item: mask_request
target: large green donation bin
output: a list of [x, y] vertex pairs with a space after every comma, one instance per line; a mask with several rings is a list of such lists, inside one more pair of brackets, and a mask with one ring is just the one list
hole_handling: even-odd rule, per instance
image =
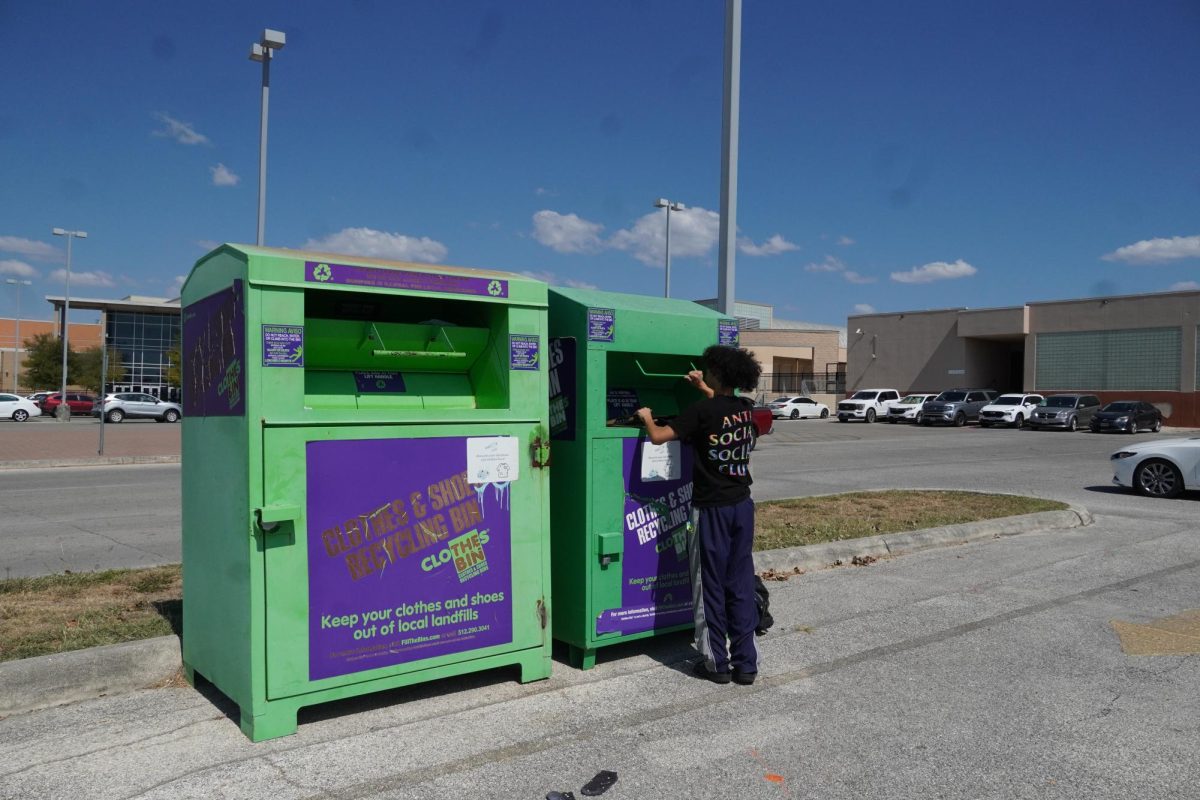
[[295, 732], [299, 707], [504, 665], [518, 665], [522, 682], [550, 675], [547, 435], [547, 286], [519, 275], [225, 244], [198, 261], [183, 288], [183, 660], [189, 681], [200, 674], [240, 706], [242, 730], [255, 742]]
[[659, 446], [648, 443], [643, 428], [631, 419], [637, 409], [646, 405], [658, 419], [669, 419], [702, 396], [684, 377], [691, 370], [700, 368], [702, 351], [715, 343], [738, 344], [737, 323], [690, 301], [594, 291], [550, 288], [550, 422], [554, 465], [551, 478], [552, 584], [556, 608], [553, 637], [568, 644], [573, 665], [586, 669], [594, 666], [597, 648], [690, 627], [693, 621], [686, 538], [691, 508], [691, 449], [677, 441]]

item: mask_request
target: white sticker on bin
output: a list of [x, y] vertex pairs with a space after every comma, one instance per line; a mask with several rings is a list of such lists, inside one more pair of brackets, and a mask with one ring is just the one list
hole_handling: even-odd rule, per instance
[[656, 445], [646, 441], [643, 445], [640, 474], [642, 482], [679, 480], [681, 476], [681, 450], [679, 441], [670, 441], [661, 445]]
[[505, 483], [518, 480], [520, 463], [519, 454], [519, 438], [514, 436], [467, 438], [467, 464], [468, 482], [472, 484]]

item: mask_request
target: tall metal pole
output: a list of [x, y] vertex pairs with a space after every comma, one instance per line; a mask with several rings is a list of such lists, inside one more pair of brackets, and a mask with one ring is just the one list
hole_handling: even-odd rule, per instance
[[272, 51], [270, 47], [263, 47], [260, 132], [259, 184], [258, 201], [257, 233], [256, 242], [259, 247], [264, 246], [267, 162], [267, 146], [270, 64], [272, 56]]
[[722, 165], [719, 245], [718, 310], [728, 316], [733, 316], [735, 297], [735, 264], [738, 138], [740, 93], [741, 8], [741, 0], [726, 0], [723, 122], [722, 127]]
[[67, 373], [69, 329], [69, 302], [72, 242], [74, 235], [73, 231], [66, 232], [67, 245], [66, 272], [64, 307], [62, 321], [62, 374], [60, 402], [55, 414], [60, 421], [68, 421], [70, 417], [70, 409], [67, 400]]
[[13, 377], [13, 393], [17, 395], [19, 386], [20, 352], [22, 343], [20, 335], [21, 312], [20, 309], [20, 298], [21, 286], [30, 286], [32, 282], [28, 280], [10, 279], [6, 279], [6, 283], [16, 286], [16, 314], [15, 331], [14, 354]]
[[106, 380], [108, 361], [107, 334], [107, 321], [105, 317], [101, 333], [101, 344], [102, 350], [99, 398], [100, 408], [100, 427], [99, 434], [98, 455], [104, 455], [105, 426], [106, 411], [105, 413]]
[[666, 229], [665, 234], [666, 238], [665, 247], [665, 274], [664, 297], [669, 299], [670, 295], [670, 272], [671, 262], [670, 239], [670, 227], [672, 204], [668, 203], [666, 210]]

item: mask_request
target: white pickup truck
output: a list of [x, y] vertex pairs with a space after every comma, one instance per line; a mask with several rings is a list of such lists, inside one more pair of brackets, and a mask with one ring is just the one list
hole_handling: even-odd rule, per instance
[[860, 419], [872, 424], [876, 419], [886, 415], [888, 404], [901, 398], [900, 393], [894, 389], [863, 389], [857, 391], [849, 398], [838, 403], [837, 410], [837, 417], [840, 422], [847, 422], [852, 419]]

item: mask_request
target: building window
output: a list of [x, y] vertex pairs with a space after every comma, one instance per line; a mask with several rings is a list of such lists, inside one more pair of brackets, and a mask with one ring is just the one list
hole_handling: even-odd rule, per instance
[[1181, 341], [1181, 328], [1149, 328], [1144, 329], [1071, 332], [1036, 334], [1036, 387], [1040, 390], [1154, 390], [1180, 391]]

